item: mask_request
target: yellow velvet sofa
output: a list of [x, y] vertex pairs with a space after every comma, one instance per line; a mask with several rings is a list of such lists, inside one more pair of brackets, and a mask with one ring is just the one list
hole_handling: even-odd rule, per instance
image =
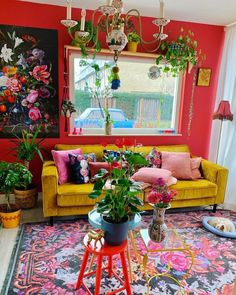
[[[83, 215], [88, 213], [94, 206], [96, 201], [88, 197], [88, 194], [93, 190], [93, 184], [79, 184], [67, 183], [60, 185], [58, 183], [58, 174], [57, 169], [53, 161], [45, 161], [43, 166], [42, 177], [43, 208], [44, 216], [48, 218], [49, 216], [52, 224], [54, 216]], [[178, 193], [176, 199], [171, 203], [172, 208], [212, 205], [215, 212], [217, 204], [220, 204], [224, 202], [225, 191], [227, 182], [228, 170], [223, 167], [203, 159], [200, 167], [203, 178], [196, 180], [180, 180], [170, 188], [176, 189]], [[104, 148], [102, 145], [69, 145], [59, 144], [55, 146], [55, 150], [67, 150], [81, 148], [83, 153], [95, 153], [98, 161], [101, 162]], [[167, 145], [165, 146], [157, 146], [157, 149], [161, 151], [186, 152], [190, 152], [188, 145]], [[142, 210], [148, 210], [152, 209], [147, 202], [148, 189], [143, 191], [143, 192], [140, 196], [144, 203]], [[136, 150], [146, 155], [147, 155], [154, 146], [142, 146]], [[108, 149], [115, 150], [118, 148], [114, 145], [110, 145], [105, 148]]]

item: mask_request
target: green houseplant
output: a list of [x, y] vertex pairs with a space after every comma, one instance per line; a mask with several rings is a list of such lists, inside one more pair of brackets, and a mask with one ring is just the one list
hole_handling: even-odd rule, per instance
[[72, 45], [80, 47], [83, 58], [88, 56], [88, 52], [86, 48], [89, 43], [91, 43], [91, 46], [89, 47], [94, 47], [95, 49], [94, 55], [101, 50], [101, 46], [99, 41], [97, 37], [98, 31], [98, 29], [93, 26], [91, 21], [86, 21], [85, 23], [85, 27], [84, 31], [89, 33], [89, 36], [85, 37], [83, 37], [83, 42], [81, 42], [81, 39], [77, 36], [77, 32], [80, 31], [80, 21], [78, 21], [78, 24], [70, 28], [68, 28], [68, 32], [70, 36], [72, 39]]
[[[12, 193], [15, 186], [27, 187], [31, 182], [32, 180], [32, 175], [30, 171], [23, 165], [19, 163], [11, 163], [3, 161], [1, 161], [0, 164], [0, 182], [1, 192], [5, 194], [5, 198], [6, 204], [7, 205], [1, 206], [0, 214], [2, 222], [4, 227], [14, 227], [18, 225], [19, 223], [20, 214], [18, 208], [16, 209], [15, 205], [10, 204], [10, 194]], [[8, 225], [7, 221], [9, 221], [8, 214], [12, 214], [12, 212], [15, 213], [16, 211], [16, 216], [18, 217], [18, 221], [15, 223]], [[13, 217], [12, 220], [14, 220]]]
[[141, 190], [139, 186], [130, 179], [130, 177], [134, 172], [136, 168], [147, 165], [147, 160], [139, 153], [127, 149], [127, 140], [120, 141], [118, 140], [116, 144], [121, 150], [117, 153], [116, 151], [116, 156], [107, 156], [106, 160], [111, 166], [111, 173], [107, 174], [107, 170], [103, 170], [96, 175], [97, 179], [93, 191], [89, 195], [89, 197], [95, 199], [104, 194], [104, 198], [96, 204], [97, 211], [103, 215], [102, 224], [105, 231], [105, 238], [106, 242], [112, 245], [117, 245], [121, 243], [126, 239], [128, 231], [128, 220], [136, 213], [140, 212], [139, 207], [142, 203], [138, 196]]
[[[34, 132], [29, 129], [22, 129], [22, 139], [16, 135], [17, 139], [12, 141], [17, 145], [14, 149], [16, 152], [16, 158], [22, 161], [28, 170], [31, 159], [32, 161], [37, 154], [43, 162], [43, 156], [41, 152], [41, 144], [44, 138], [37, 140], [38, 135], [40, 131], [40, 126]], [[38, 197], [37, 186], [31, 183], [30, 182], [27, 186], [23, 186], [19, 184], [16, 185], [14, 189], [16, 203], [20, 208], [25, 209], [31, 208], [35, 206], [37, 202]]]
[[187, 68], [191, 69], [191, 67], [196, 65], [200, 58], [205, 59], [205, 55], [202, 55], [200, 50], [197, 49], [197, 41], [193, 39], [195, 34], [189, 30], [186, 34], [182, 28], [180, 34], [176, 40], [170, 41], [165, 41], [161, 43], [160, 50], [161, 55], [157, 56], [156, 63], [158, 65], [162, 65], [164, 66], [159, 68], [165, 73], [169, 73], [176, 78], [180, 73], [184, 73], [187, 69]]
[[128, 41], [128, 51], [133, 52], [137, 52], [137, 45], [141, 42], [141, 38], [139, 34], [137, 32], [133, 31], [129, 33], [128, 33], [127, 37]]

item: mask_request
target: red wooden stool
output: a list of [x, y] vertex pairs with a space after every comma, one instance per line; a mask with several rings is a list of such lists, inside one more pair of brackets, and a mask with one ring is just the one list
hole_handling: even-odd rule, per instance
[[[98, 241], [95, 249], [94, 245], [95, 241], [93, 239], [89, 245], [88, 242], [88, 235], [85, 235], [83, 242], [85, 247], [85, 251], [76, 287], [77, 290], [83, 285], [87, 292], [92, 295], [92, 294], [88, 288], [83, 282], [83, 278], [91, 275], [96, 273], [95, 291], [94, 295], [100, 295], [100, 285], [102, 274], [102, 270], [107, 269], [108, 271], [108, 275], [110, 278], [112, 274], [120, 281], [123, 286], [115, 290], [106, 293], [106, 295], [111, 295], [126, 289], [128, 295], [131, 295], [131, 289], [126, 263], [125, 257], [125, 253], [127, 245], [127, 240], [122, 243], [121, 245], [117, 246], [111, 246], [104, 244], [104, 240], [102, 237], [101, 243]], [[120, 257], [122, 265], [124, 277], [124, 281], [120, 279], [120, 277], [113, 271], [112, 266], [112, 256], [120, 253]], [[89, 254], [96, 255], [97, 257], [97, 263], [96, 270], [85, 273], [85, 271], [89, 256]], [[102, 262], [103, 256], [108, 256], [108, 264], [106, 267], [102, 267]]]

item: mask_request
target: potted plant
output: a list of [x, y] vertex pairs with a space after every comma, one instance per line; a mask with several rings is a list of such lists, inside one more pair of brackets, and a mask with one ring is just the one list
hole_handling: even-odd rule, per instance
[[111, 116], [108, 110], [108, 108], [104, 108], [103, 110], [104, 112], [104, 116], [105, 130], [105, 135], [111, 135], [111, 131], [113, 120], [112, 121]]
[[141, 42], [141, 38], [139, 34], [137, 32], [133, 31], [134, 32], [130, 32], [127, 36], [128, 42], [128, 51], [133, 52], [137, 52], [137, 47], [140, 42]]
[[205, 59], [205, 55], [201, 55], [201, 50], [197, 51], [197, 41], [193, 39], [194, 33], [189, 30], [186, 34], [182, 27], [181, 33], [176, 40], [172, 41], [165, 41], [161, 43], [160, 50], [161, 55], [157, 56], [156, 63], [158, 65], [163, 65], [159, 68], [165, 73], [171, 73], [174, 78], [180, 74], [178, 73], [184, 73], [188, 68], [190, 73], [191, 68], [197, 64], [200, 58]]
[[[22, 130], [22, 139], [16, 135], [17, 139], [12, 141], [17, 145], [14, 149], [16, 152], [16, 156], [19, 160], [23, 161], [26, 168], [29, 169], [29, 166], [31, 159], [32, 161], [37, 154], [43, 162], [43, 157], [41, 151], [40, 152], [41, 146], [40, 148], [41, 142], [45, 139], [43, 138], [37, 141], [37, 137], [40, 131], [40, 126], [34, 132], [29, 129]], [[31, 183], [28, 183], [27, 187], [17, 184], [14, 189], [16, 204], [22, 209], [26, 209], [34, 207], [36, 205], [38, 197], [37, 186]]]
[[112, 155], [106, 157], [106, 161], [111, 165], [111, 172], [109, 175], [104, 169], [96, 175], [97, 180], [94, 186], [93, 192], [89, 194], [89, 197], [95, 199], [104, 194], [104, 198], [96, 204], [97, 211], [102, 214], [102, 227], [105, 232], [105, 241], [111, 245], [119, 245], [127, 238], [128, 230], [128, 220], [136, 213], [140, 212], [139, 207], [142, 203], [138, 196], [141, 190], [139, 186], [130, 179], [130, 177], [134, 172], [135, 168], [142, 166], [147, 165], [147, 160], [140, 154], [130, 150], [127, 150], [126, 139], [121, 142], [116, 142], [116, 145], [123, 149], [116, 153], [115, 157]]
[[0, 164], [0, 182], [1, 192], [5, 194], [6, 205], [0, 206], [0, 215], [2, 223], [4, 228], [10, 228], [18, 226], [20, 221], [20, 209], [15, 205], [10, 204], [10, 194], [12, 193], [15, 186], [27, 187], [31, 183], [32, 179], [32, 175], [30, 171], [23, 165], [19, 163], [12, 163], [1, 161]]
[[72, 38], [72, 43], [70, 43], [74, 46], [79, 46], [83, 57], [87, 57], [88, 55], [87, 48], [86, 50], [87, 44], [91, 43], [91, 47], [95, 47], [95, 54], [101, 50], [101, 46], [99, 41], [97, 37], [98, 32], [97, 28], [96, 28], [93, 26], [91, 21], [86, 21], [85, 23], [85, 27], [84, 31], [89, 33], [90, 34], [86, 37], [82, 37], [83, 39], [81, 43], [81, 37], [79, 37], [77, 32], [80, 31], [80, 21], [78, 21], [77, 25], [74, 26], [70, 28], [68, 28], [68, 32], [71, 38]]

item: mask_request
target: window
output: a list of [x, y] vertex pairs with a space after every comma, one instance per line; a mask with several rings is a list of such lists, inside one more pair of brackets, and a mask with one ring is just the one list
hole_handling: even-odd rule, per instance
[[[180, 103], [181, 78], [168, 77], [163, 75], [155, 79], [156, 72], [149, 71], [155, 62], [155, 57], [150, 58], [145, 55], [146, 57], [120, 56], [118, 61], [119, 73], [121, 84], [117, 90], [112, 91], [108, 80], [114, 63], [112, 55], [98, 54], [95, 60], [85, 60], [81, 58], [79, 53], [72, 53], [70, 56], [70, 96], [75, 105], [77, 112], [71, 119], [71, 128], [82, 128], [84, 134], [104, 134], [104, 120], [105, 116], [103, 107], [107, 107], [113, 122], [112, 134], [161, 134], [166, 132], [171, 133], [176, 133], [178, 129], [178, 118]], [[96, 71], [98, 65], [100, 71]]]

